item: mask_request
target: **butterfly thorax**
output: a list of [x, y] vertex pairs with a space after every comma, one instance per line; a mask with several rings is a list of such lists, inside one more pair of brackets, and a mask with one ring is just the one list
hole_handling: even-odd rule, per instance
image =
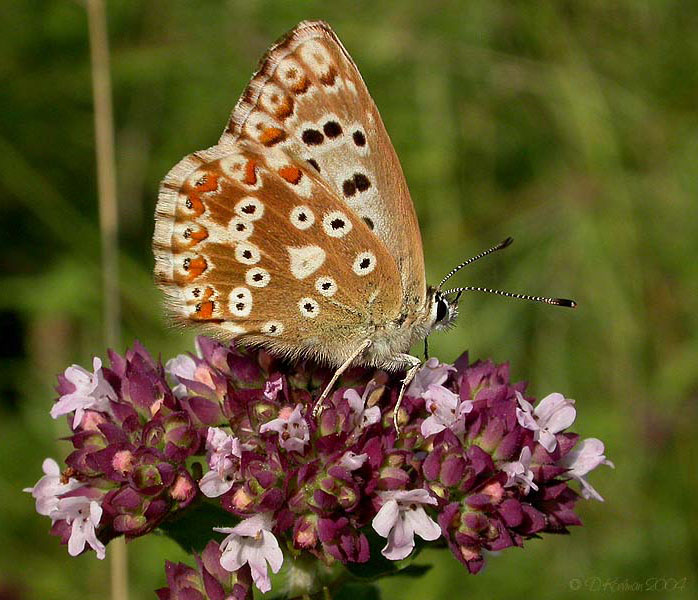
[[437, 289], [430, 286], [421, 303], [415, 303], [410, 306], [408, 302], [404, 302], [401, 313], [396, 319], [377, 327], [368, 337], [372, 343], [358, 362], [390, 370], [399, 370], [404, 368], [404, 362], [397, 357], [409, 351], [410, 347], [423, 340], [432, 332], [450, 328], [457, 317], [457, 304], [449, 302]]

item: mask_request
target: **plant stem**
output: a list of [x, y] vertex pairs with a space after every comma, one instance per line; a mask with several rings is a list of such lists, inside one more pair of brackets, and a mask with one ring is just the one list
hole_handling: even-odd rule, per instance
[[[87, 9], [94, 107], [94, 118], [98, 191], [104, 312], [103, 317], [104, 337], [107, 346], [118, 348], [120, 335], [120, 302], [118, 276], [118, 215], [113, 120], [107, 27], [104, 0], [87, 0]], [[124, 538], [119, 538], [110, 543], [110, 575], [112, 600], [128, 600], [128, 574], [127, 555]]]

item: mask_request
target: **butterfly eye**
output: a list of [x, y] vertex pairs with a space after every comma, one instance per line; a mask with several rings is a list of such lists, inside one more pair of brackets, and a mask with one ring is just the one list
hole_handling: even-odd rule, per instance
[[441, 297], [437, 302], [437, 306], [436, 321], [437, 323], [442, 321], [448, 316], [449, 312], [449, 306], [447, 302]]

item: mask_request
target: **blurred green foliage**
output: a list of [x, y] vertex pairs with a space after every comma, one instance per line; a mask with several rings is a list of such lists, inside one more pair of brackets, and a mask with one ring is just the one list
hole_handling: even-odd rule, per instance
[[[576, 298], [580, 306], [575, 312], [474, 294], [463, 299], [457, 330], [431, 338], [432, 352], [449, 361], [467, 347], [473, 356], [511, 361], [513, 378], [529, 380], [536, 395], [558, 390], [578, 400], [578, 432], [603, 439], [617, 470], [603, 469], [591, 478], [607, 501], [579, 507], [586, 526], [565, 537], [549, 537], [491, 558], [483, 574], [471, 576], [447, 553], [424, 552], [417, 562], [436, 565], [424, 579], [393, 579], [382, 584], [384, 598], [577, 598], [586, 592], [571, 590], [571, 578], [644, 582], [652, 578], [689, 578], [683, 594], [697, 596], [696, 437], [698, 367], [698, 4], [647, 0], [555, 2], [470, 0], [466, 2], [310, 2], [146, 0], [108, 3], [117, 141], [124, 347], [137, 337], [165, 357], [192, 348], [192, 335], [167, 328], [151, 278], [152, 215], [159, 180], [184, 154], [214, 144], [260, 55], [272, 42], [302, 19], [322, 18], [331, 23], [360, 67], [401, 158], [421, 222], [429, 280], [438, 280], [453, 264], [512, 234], [514, 247], [459, 274], [458, 282]], [[93, 354], [104, 355], [91, 93], [86, 16], [81, 2], [24, 0], [4, 3], [0, 29], [0, 191], [2, 198], [0, 329], [2, 335], [0, 453], [0, 598], [105, 598], [109, 570], [91, 554], [71, 560], [20, 489], [37, 481], [43, 457], [65, 455], [65, 423], [49, 420], [55, 374], [74, 361], [88, 366]], [[164, 584], [163, 558], [185, 559], [173, 542], [149, 536], [130, 545], [132, 599], [154, 598], [152, 590]]]

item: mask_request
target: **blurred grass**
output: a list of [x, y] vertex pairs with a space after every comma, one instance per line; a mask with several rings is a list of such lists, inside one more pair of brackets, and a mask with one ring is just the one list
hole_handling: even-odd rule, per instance
[[[392, 580], [382, 585], [386, 597], [454, 598], [579, 597], [568, 585], [572, 577], [643, 581], [652, 577], [688, 577], [685, 594], [695, 596], [698, 520], [695, 515], [698, 371], [698, 177], [698, 5], [676, 1], [470, 2], [198, 2], [151, 0], [135, 3], [109, 2], [121, 220], [121, 286], [125, 345], [137, 337], [164, 357], [190, 348], [192, 336], [167, 329], [151, 279], [152, 214], [159, 180], [181, 156], [214, 143], [259, 57], [271, 42], [302, 19], [323, 18], [331, 23], [360, 67], [401, 158], [421, 222], [429, 280], [438, 280], [452, 265], [510, 234], [518, 240], [506, 253], [474, 266], [457, 281], [575, 298], [581, 306], [574, 312], [474, 295], [464, 298], [457, 331], [431, 338], [432, 351], [447, 361], [469, 347], [472, 356], [511, 361], [513, 377], [529, 380], [534, 394], [560, 391], [578, 400], [578, 432], [602, 438], [617, 468], [596, 473], [592, 480], [607, 502], [580, 506], [586, 526], [565, 537], [549, 537], [491, 558], [485, 572], [472, 578], [450, 557], [425, 552], [419, 560], [437, 565], [423, 580]], [[88, 364], [93, 354], [102, 354], [98, 225], [86, 19], [79, 2], [6, 2], [0, 26], [0, 161], [2, 204], [0, 327], [3, 334], [0, 477], [0, 598], [103, 598], [108, 587], [106, 566], [89, 555], [70, 560], [20, 489], [37, 481], [43, 456], [64, 456], [66, 428], [48, 418], [55, 374], [72, 362]], [[148, 598], [164, 582], [162, 559], [183, 559], [171, 541], [149, 538], [131, 544], [132, 598]]]

